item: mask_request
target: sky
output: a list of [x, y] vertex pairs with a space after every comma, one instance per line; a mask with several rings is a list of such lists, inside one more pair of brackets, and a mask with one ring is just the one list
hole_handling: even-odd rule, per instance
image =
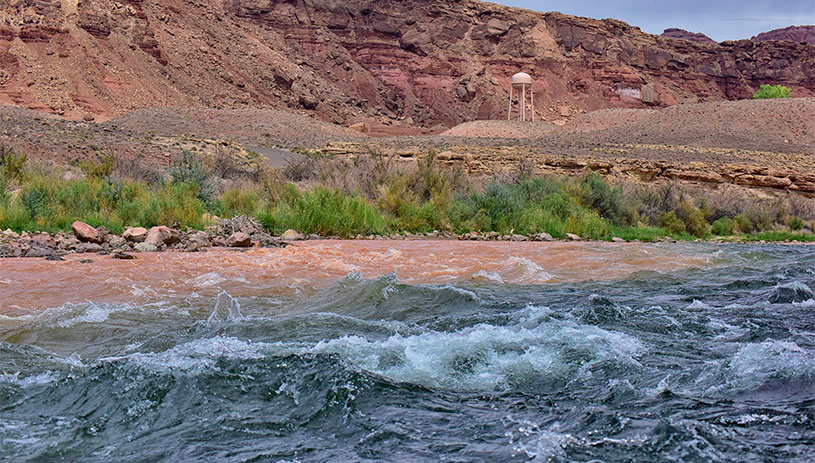
[[540, 11], [558, 11], [568, 14], [596, 18], [615, 18], [626, 22], [652, 34], [660, 34], [666, 28], [676, 27], [693, 32], [701, 32], [717, 41], [734, 40], [749, 38], [759, 33], [792, 25], [815, 25], [815, 0], [629, 0], [490, 0], [497, 3]]

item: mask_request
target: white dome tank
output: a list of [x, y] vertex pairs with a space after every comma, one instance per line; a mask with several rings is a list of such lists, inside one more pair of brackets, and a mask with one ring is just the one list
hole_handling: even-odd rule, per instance
[[521, 89], [525, 86], [532, 86], [532, 79], [530, 75], [523, 72], [519, 72], [512, 76], [512, 84], [513, 88], [517, 89]]

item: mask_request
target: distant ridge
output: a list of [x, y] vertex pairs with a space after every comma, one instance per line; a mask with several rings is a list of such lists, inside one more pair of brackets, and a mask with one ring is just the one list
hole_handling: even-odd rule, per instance
[[788, 40], [800, 43], [807, 43], [811, 45], [815, 45], [815, 25], [805, 25], [803, 26], [791, 26], [762, 33], [752, 37], [752, 41], [758, 42], [774, 40]]
[[686, 30], [678, 28], [669, 28], [664, 30], [660, 36], [669, 38], [682, 39], [702, 43], [718, 43], [706, 35], [702, 33], [698, 33], [690, 32]]

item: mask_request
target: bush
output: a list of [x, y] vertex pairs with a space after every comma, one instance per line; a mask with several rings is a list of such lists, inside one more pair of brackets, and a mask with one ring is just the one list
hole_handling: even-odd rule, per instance
[[716, 220], [713, 224], [711, 228], [711, 233], [714, 235], [723, 236], [732, 235], [735, 226], [735, 222], [731, 218], [727, 217], [723, 217]]
[[618, 188], [613, 188], [607, 183], [595, 172], [592, 172], [583, 177], [581, 184], [583, 192], [583, 202], [585, 206], [596, 209], [601, 217], [606, 218], [614, 224], [618, 225], [622, 222], [623, 214], [623, 210], [621, 196], [621, 190]]
[[660, 223], [661, 227], [665, 228], [670, 234], [685, 234], [687, 231], [685, 223], [680, 219], [674, 211], [670, 211], [662, 215], [660, 219]]
[[797, 231], [802, 229], [804, 225], [803, 221], [801, 218], [797, 217], [792, 217], [789, 221], [788, 226], [793, 230]]
[[769, 85], [765, 84], [760, 86], [760, 89], [754, 94], [753, 99], [766, 99], [789, 98], [791, 95], [791, 89], [785, 86], [781, 85]]
[[209, 207], [214, 205], [215, 192], [214, 185], [210, 182], [208, 173], [201, 164], [193, 155], [190, 151], [183, 150], [181, 160], [168, 170], [172, 184], [188, 184], [194, 192], [194, 196]]
[[25, 163], [28, 155], [24, 154], [17, 155], [10, 147], [0, 146], [0, 178], [4, 179], [5, 182], [17, 181], [22, 182], [25, 170]]
[[99, 179], [105, 178], [110, 176], [114, 170], [115, 160], [113, 156], [97, 151], [98, 162], [82, 161], [74, 164], [80, 168], [87, 177]]
[[710, 234], [710, 227], [707, 222], [704, 212], [696, 207], [688, 201], [681, 201], [677, 210], [677, 216], [685, 223], [687, 232], [698, 237], [704, 237]]
[[754, 228], [752, 221], [744, 214], [742, 213], [737, 215], [734, 219], [738, 228], [742, 233], [749, 234], [753, 232]]

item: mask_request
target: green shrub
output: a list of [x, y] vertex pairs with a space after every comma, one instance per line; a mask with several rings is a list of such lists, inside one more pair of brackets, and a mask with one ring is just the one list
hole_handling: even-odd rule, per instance
[[680, 219], [674, 211], [670, 211], [662, 215], [660, 219], [660, 225], [665, 229], [671, 234], [683, 234], [687, 232], [686, 226], [684, 222]]
[[114, 168], [115, 160], [113, 156], [97, 151], [98, 162], [84, 161], [75, 164], [82, 170], [86, 177], [98, 179], [109, 177], [112, 173]]
[[10, 147], [0, 146], [0, 178], [4, 179], [7, 182], [15, 181], [22, 182], [25, 170], [25, 165], [27, 158], [27, 154], [21, 154], [17, 155]]
[[263, 225], [277, 234], [291, 227], [301, 233], [315, 233], [324, 236], [352, 236], [358, 234], [383, 234], [387, 230], [385, 220], [377, 209], [357, 195], [350, 196], [338, 191], [320, 187], [302, 193], [291, 185], [286, 189], [280, 202], [261, 217]]
[[581, 184], [583, 195], [582, 199], [585, 206], [596, 209], [601, 217], [605, 218], [617, 225], [621, 224], [623, 217], [623, 210], [620, 189], [612, 187], [607, 183], [595, 172], [592, 172], [583, 177]]
[[688, 201], [681, 201], [677, 209], [677, 215], [685, 224], [687, 232], [698, 237], [704, 237], [710, 234], [710, 227], [708, 224], [703, 211], [697, 208]]
[[792, 217], [789, 221], [788, 226], [793, 230], [797, 231], [802, 229], [804, 225], [804, 224], [802, 219], [798, 217]]
[[735, 216], [734, 220], [740, 232], [747, 234], [753, 233], [754, 227], [752, 221], [744, 214], [742, 213]]
[[215, 197], [215, 189], [206, 170], [190, 151], [183, 150], [181, 160], [168, 170], [172, 184], [186, 184], [193, 187], [195, 197], [208, 206], [213, 206]]
[[766, 99], [789, 98], [791, 95], [791, 89], [785, 86], [781, 85], [771, 85], [765, 84], [760, 86], [760, 89], [754, 94], [753, 99]]
[[735, 226], [735, 222], [731, 218], [727, 217], [723, 217], [716, 220], [713, 224], [711, 228], [711, 234], [720, 236], [732, 235]]

